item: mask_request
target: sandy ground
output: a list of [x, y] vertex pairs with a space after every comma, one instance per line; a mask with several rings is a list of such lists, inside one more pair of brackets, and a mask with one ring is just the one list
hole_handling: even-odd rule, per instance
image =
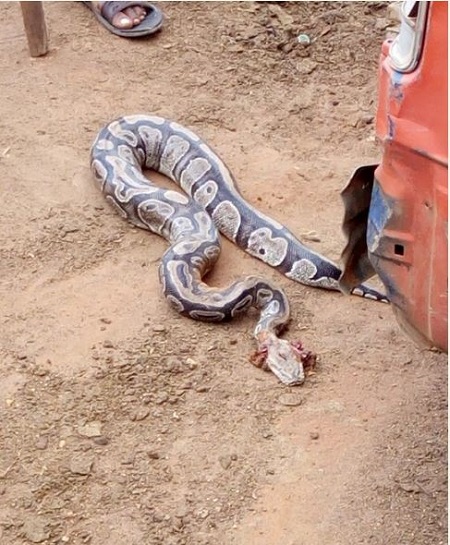
[[[389, 306], [297, 285], [227, 243], [209, 283], [223, 286], [242, 274], [263, 274], [287, 290], [294, 312], [287, 338], [299, 338], [320, 357], [315, 373], [301, 388], [289, 389], [249, 363], [255, 314], [225, 326], [194, 323], [171, 312], [160, 293], [156, 269], [166, 241], [130, 226], [108, 208], [94, 185], [88, 166], [89, 148], [100, 126], [121, 114], [154, 113], [178, 120], [203, 136], [229, 165], [248, 201], [289, 226], [307, 245], [336, 260], [342, 247], [340, 190], [356, 165], [378, 159], [373, 127], [378, 52], [389, 22], [384, 3], [160, 3], [167, 17], [163, 31], [149, 40], [128, 41], [108, 34], [81, 3], [45, 3], [51, 50], [45, 58], [29, 59], [18, 3], [1, 3], [0, 58], [0, 165], [2, 184], [1, 244], [0, 491], [0, 542], [4, 545], [31, 543], [113, 545], [339, 545], [358, 544], [439, 545], [447, 542], [446, 391], [446, 356], [419, 349], [399, 330]], [[314, 41], [308, 48], [296, 42], [298, 33], [307, 33]]]

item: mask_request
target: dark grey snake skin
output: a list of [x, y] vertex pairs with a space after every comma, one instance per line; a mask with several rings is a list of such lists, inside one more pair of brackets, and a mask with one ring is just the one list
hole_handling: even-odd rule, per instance
[[[265, 279], [253, 276], [238, 280], [225, 289], [211, 288], [201, 281], [204, 274], [213, 267], [220, 253], [219, 231], [246, 252], [272, 266], [291, 279], [309, 286], [338, 290], [339, 268], [327, 259], [305, 247], [287, 228], [258, 211], [242, 198], [228, 169], [219, 157], [194, 133], [176, 123], [156, 116], [136, 115], [118, 118], [100, 131], [91, 149], [91, 167], [105, 197], [122, 216], [137, 226], [151, 231], [169, 240], [170, 247], [163, 256], [160, 268], [160, 277], [165, 297], [178, 312], [197, 320], [210, 321], [230, 320], [253, 305], [261, 311], [255, 333], [261, 358], [256, 361], [274, 372], [284, 384], [298, 384], [304, 381], [303, 364], [313, 356], [299, 344], [279, 339], [277, 335], [289, 320], [289, 304], [284, 292]], [[154, 169], [175, 181], [188, 195], [157, 187], [142, 174], [142, 168]], [[369, 287], [359, 286], [353, 293], [376, 300], [384, 300], [383, 296]]]

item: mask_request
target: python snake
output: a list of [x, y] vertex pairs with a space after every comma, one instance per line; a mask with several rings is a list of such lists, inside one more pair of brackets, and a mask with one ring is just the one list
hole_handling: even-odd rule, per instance
[[[249, 275], [222, 289], [210, 287], [201, 278], [213, 267], [220, 253], [219, 231], [243, 250], [280, 271], [287, 277], [308, 286], [337, 290], [341, 271], [334, 263], [306, 247], [284, 226], [260, 212], [243, 199], [228, 168], [209, 146], [190, 130], [172, 121], [156, 116], [134, 115], [122, 117], [110, 123], [100, 131], [91, 149], [91, 167], [105, 197], [121, 215], [135, 225], [164, 237], [171, 245], [161, 259], [159, 274], [165, 297], [174, 309], [191, 318], [204, 321], [222, 321], [231, 319], [253, 306], [261, 311], [254, 333], [259, 348], [252, 362], [270, 370], [286, 385], [301, 384], [305, 379], [304, 366], [314, 362], [315, 356], [298, 342], [289, 342], [277, 336], [289, 321], [289, 303], [283, 291], [265, 279]], [[159, 172], [176, 182], [187, 195], [154, 185], [142, 172], [144, 167]], [[352, 293], [376, 300], [385, 300], [384, 296], [362, 284]]]

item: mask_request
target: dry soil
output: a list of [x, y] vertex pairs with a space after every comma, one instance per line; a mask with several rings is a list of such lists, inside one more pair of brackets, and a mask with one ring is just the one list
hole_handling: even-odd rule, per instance
[[[175, 119], [202, 135], [228, 163], [248, 201], [291, 228], [306, 244], [336, 260], [342, 247], [340, 190], [356, 165], [377, 160], [380, 152], [374, 137], [378, 54], [390, 21], [385, 3], [161, 2], [166, 19], [162, 32], [147, 40], [125, 40], [109, 34], [80, 2], [45, 2], [51, 49], [47, 57], [29, 58], [18, 3], [0, 3], [0, 166], [2, 185], [1, 241], [0, 494], [0, 542], [4, 545], [43, 544], [140, 545], [437, 545], [447, 543], [446, 356], [418, 348], [400, 331], [389, 306], [297, 285], [224, 241], [223, 253], [208, 282], [220, 286], [243, 274], [263, 274], [285, 288], [294, 309], [288, 338], [299, 338], [320, 357], [315, 372], [301, 388], [289, 389], [249, 363], [255, 314], [225, 326], [190, 322], [171, 311], [160, 293], [156, 269], [166, 241], [128, 225], [108, 207], [94, 185], [88, 166], [90, 145], [101, 126], [121, 114], [154, 113]], [[310, 36], [310, 46], [297, 42], [299, 33]]]

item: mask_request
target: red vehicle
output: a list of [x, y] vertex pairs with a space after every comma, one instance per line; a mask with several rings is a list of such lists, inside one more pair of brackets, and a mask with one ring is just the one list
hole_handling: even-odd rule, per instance
[[401, 9], [401, 27], [397, 37], [383, 43], [379, 72], [379, 93], [376, 123], [376, 133], [382, 147], [381, 164], [359, 167], [342, 194], [345, 207], [344, 229], [348, 243], [342, 255], [343, 271], [340, 283], [345, 292], [377, 273], [385, 286], [399, 322], [414, 337], [442, 350], [448, 351], [448, 291], [447, 287], [448, 261], [447, 227], [448, 223], [448, 115], [447, 2], [405, 1]]

